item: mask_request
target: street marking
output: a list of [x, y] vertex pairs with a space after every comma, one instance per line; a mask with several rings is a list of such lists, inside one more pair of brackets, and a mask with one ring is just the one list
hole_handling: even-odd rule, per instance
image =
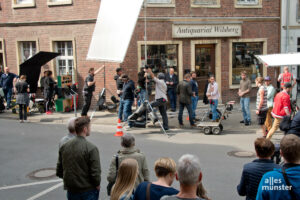
[[44, 181], [36, 182], [31, 183], [23, 184], [8, 186], [0, 187], [0, 190], [5, 190], [10, 189], [23, 187], [35, 185], [45, 184], [50, 183], [60, 182], [63, 180], [59, 179], [55, 179], [55, 180]]
[[59, 183], [41, 192], [27, 199], [28, 200], [34, 200], [52, 191], [62, 186], [63, 184], [63, 182]]

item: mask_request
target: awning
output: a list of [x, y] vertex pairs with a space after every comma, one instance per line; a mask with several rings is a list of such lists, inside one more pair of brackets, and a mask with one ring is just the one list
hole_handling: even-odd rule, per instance
[[120, 63], [123, 62], [133, 32], [139, 15], [143, 0], [101, 0], [100, 10], [99, 11], [96, 24], [90, 45], [87, 57], [88, 60], [104, 61], [109, 62], [116, 62]]
[[300, 53], [288, 53], [284, 54], [278, 54], [260, 55], [256, 55], [256, 56], [265, 66], [270, 67], [287, 66], [300, 65]]
[[60, 53], [39, 51], [41, 52], [39, 52], [27, 60], [20, 65], [20, 70], [19, 75], [25, 75], [27, 76], [27, 80], [26, 81], [30, 86], [30, 92], [32, 93], [36, 93], [38, 84], [39, 76], [40, 78], [41, 67], [51, 60], [59, 55], [60, 55]]

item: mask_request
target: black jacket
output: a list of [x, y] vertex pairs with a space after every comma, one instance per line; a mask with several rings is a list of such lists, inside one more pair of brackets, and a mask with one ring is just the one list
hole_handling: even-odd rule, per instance
[[240, 183], [237, 187], [238, 194], [241, 196], [246, 196], [246, 200], [255, 200], [256, 198], [257, 191], [260, 181], [262, 177], [266, 172], [271, 171], [275, 168], [280, 168], [280, 166], [276, 164], [271, 160], [263, 159], [257, 159], [252, 162], [244, 165], [244, 166]]
[[167, 88], [170, 89], [176, 89], [178, 84], [178, 76], [175, 74], [173, 74], [172, 78], [171, 78], [169, 73], [168, 72], [165, 76], [165, 82], [173, 82], [173, 85], [171, 85], [167, 84]]
[[45, 77], [44, 82], [44, 90], [46, 90], [53, 91], [54, 89], [55, 81], [50, 77]]
[[144, 71], [140, 72], [138, 74], [138, 87], [139, 85], [141, 89], [145, 89], [146, 87], [146, 83], [145, 85], [146, 81], [146, 78], [144, 77], [145, 73]]
[[191, 96], [193, 95], [192, 88], [191, 84], [188, 81], [184, 80], [180, 82], [177, 87], [177, 93], [179, 96], [179, 102], [185, 104], [191, 104]]
[[298, 111], [296, 115], [294, 117], [290, 125], [290, 128], [288, 132], [286, 133], [289, 134], [294, 134], [300, 137], [300, 111]]
[[125, 100], [134, 100], [134, 95], [135, 85], [133, 81], [131, 80], [130, 80], [126, 83], [124, 83], [122, 93], [122, 99]]

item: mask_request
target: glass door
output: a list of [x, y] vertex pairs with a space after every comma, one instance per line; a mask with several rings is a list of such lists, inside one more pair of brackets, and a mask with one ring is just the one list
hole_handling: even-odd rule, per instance
[[207, 45], [196, 45], [195, 48], [195, 71], [197, 75], [197, 79], [199, 90], [199, 96], [203, 97], [205, 86], [207, 82], [208, 78], [208, 74], [211, 73], [215, 75], [215, 45], [211, 44]]

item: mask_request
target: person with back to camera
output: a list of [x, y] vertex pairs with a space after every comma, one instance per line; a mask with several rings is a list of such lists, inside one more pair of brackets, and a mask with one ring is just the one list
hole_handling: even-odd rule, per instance
[[28, 94], [30, 91], [28, 83], [26, 81], [26, 75], [21, 75], [21, 76], [19, 80], [16, 84], [15, 86], [17, 93], [16, 103], [19, 105], [19, 115], [20, 123], [27, 122], [27, 108], [29, 104], [29, 94]]
[[266, 172], [271, 171], [275, 168], [280, 168], [280, 166], [276, 164], [271, 160], [271, 156], [274, 154], [275, 148], [274, 144], [269, 140], [265, 138], [257, 138], [254, 143], [256, 154], [258, 158], [259, 159], [256, 159], [251, 162], [244, 165], [241, 178], [240, 183], [237, 187], [238, 194], [241, 196], [246, 196], [246, 200], [255, 200], [258, 186], [262, 177]]
[[165, 157], [167, 158], [162, 157], [155, 161], [154, 168], [155, 173], [157, 177], [157, 181], [153, 182], [142, 182], [137, 188], [134, 195], [134, 200], [154, 200], [159, 199], [163, 196], [167, 195], [171, 195], [178, 194], [179, 191], [171, 187], [172, 184], [174, 180], [176, 171], [176, 164], [174, 160], [170, 158]]
[[44, 96], [45, 100], [46, 114], [52, 114], [52, 111], [50, 109], [52, 101], [52, 98], [54, 94], [54, 89], [56, 82], [53, 80], [52, 75], [52, 71], [47, 71], [47, 75], [44, 80]]
[[114, 185], [112, 189], [111, 196], [110, 200], [132, 200], [134, 199], [133, 192], [134, 194], [135, 183], [138, 173], [138, 164], [136, 160], [131, 158], [129, 158], [122, 161], [118, 170], [118, 175], [116, 179], [116, 183]]

